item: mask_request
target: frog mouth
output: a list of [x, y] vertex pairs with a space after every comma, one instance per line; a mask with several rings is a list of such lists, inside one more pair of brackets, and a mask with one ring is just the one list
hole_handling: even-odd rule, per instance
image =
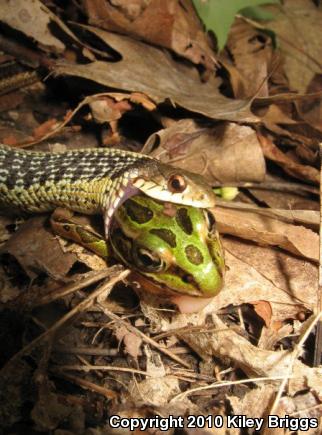
[[169, 286], [167, 284], [157, 281], [149, 274], [146, 275], [137, 270], [133, 270], [132, 273], [133, 280], [140, 284], [141, 288], [162, 298], [167, 298], [170, 296], [174, 296], [179, 297], [185, 295], [199, 299], [203, 299], [205, 298], [200, 290], [196, 288], [192, 291], [187, 292], [185, 293]]
[[197, 295], [187, 295], [177, 292], [162, 284], [154, 282], [145, 276], [136, 271], [132, 271], [131, 276], [134, 282], [136, 282], [140, 285], [140, 289], [138, 291], [142, 290], [154, 294], [158, 297], [174, 304], [177, 308], [180, 313], [185, 314], [189, 314], [197, 312], [201, 310], [212, 301], [214, 297], [209, 298], [201, 297]]

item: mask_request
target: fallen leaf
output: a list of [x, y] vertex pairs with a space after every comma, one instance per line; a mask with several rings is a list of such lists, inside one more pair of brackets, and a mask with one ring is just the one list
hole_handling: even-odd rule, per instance
[[270, 303], [266, 301], [260, 300], [262, 301], [253, 301], [249, 302], [254, 306], [254, 309], [258, 316], [260, 316], [263, 320], [267, 328], [270, 326], [272, 314], [272, 309]]
[[50, 30], [50, 24], [53, 22], [60, 27], [63, 31], [69, 35], [73, 35], [72, 34], [65, 24], [42, 3], [38, 0], [34, 0], [31, 2], [26, 2], [22, 0], [9, 0], [1, 5], [0, 14], [0, 20], [12, 28], [21, 32], [38, 42], [42, 46], [59, 54], [65, 50], [65, 46], [62, 41], [56, 38]]
[[244, 100], [230, 99], [222, 95], [219, 91], [220, 80], [212, 78], [206, 83], [201, 82], [198, 73], [194, 68], [174, 60], [166, 53], [156, 48], [120, 35], [113, 34], [103, 30], [87, 26], [82, 26], [120, 54], [122, 59], [115, 62], [96, 61], [86, 64], [72, 64], [57, 62], [53, 69], [57, 75], [70, 75], [85, 78], [108, 87], [133, 92], [140, 92], [147, 95], [151, 100], [158, 104], [168, 100], [174, 105], [179, 105], [191, 111], [202, 114], [211, 118], [254, 123], [258, 122], [258, 118], [250, 112], [250, 101]]
[[132, 109], [130, 104], [126, 100], [118, 102], [115, 102], [112, 98], [107, 97], [94, 101], [89, 104], [92, 111], [93, 116], [96, 122], [101, 123], [105, 123], [105, 122], [109, 123], [117, 120], [121, 118], [124, 113]]
[[[312, 126], [322, 132], [322, 99], [321, 95], [312, 100], [306, 101], [305, 100], [296, 102], [297, 111], [300, 117]], [[321, 93], [322, 89], [322, 74], [315, 74], [312, 79], [310, 83], [308, 84], [307, 93]]]
[[285, 60], [284, 68], [290, 83], [291, 89], [295, 89], [299, 92], [305, 92], [309, 83], [314, 75], [321, 72], [322, 44], [320, 25], [322, 17], [322, 11], [315, 3], [309, 0], [284, 0], [282, 6], [266, 6], [266, 10], [274, 12], [274, 20], [265, 23], [265, 27], [275, 32], [279, 47], [284, 56]]
[[[250, 189], [251, 195], [255, 197], [260, 204], [264, 204], [270, 208], [261, 208], [260, 213], [278, 217], [279, 216], [285, 217], [285, 221], [303, 224], [313, 226], [315, 230], [319, 225], [319, 207], [318, 203], [309, 192], [306, 193], [300, 190], [299, 186], [295, 185], [289, 188], [288, 187], [284, 180], [274, 177], [267, 176], [264, 182], [268, 184], [266, 189], [251, 187]], [[278, 188], [274, 191], [274, 185]]]
[[178, 314], [171, 317], [171, 322], [158, 311], [161, 300], [146, 292], [140, 294], [141, 309], [157, 331], [166, 331], [170, 329], [185, 328], [193, 318], [193, 325], [203, 325], [206, 321], [207, 316], [230, 305], [238, 306], [260, 300], [268, 301], [272, 309], [272, 322], [279, 321], [285, 322], [285, 319], [296, 319], [299, 312], [313, 312], [316, 306], [317, 298], [318, 269], [316, 265], [280, 251], [275, 250], [269, 247], [258, 246], [236, 239], [224, 237], [222, 240], [225, 251], [226, 270], [225, 275], [225, 285], [219, 294], [199, 312], [190, 315], [184, 314]]
[[[292, 362], [292, 351], [272, 351], [261, 349], [253, 345], [246, 339], [229, 328], [217, 316], [213, 315], [213, 324], [214, 332], [200, 331], [197, 333], [194, 331], [183, 331], [178, 334], [185, 341], [198, 353], [202, 355], [214, 356], [221, 358], [228, 357], [250, 377], [262, 376], [277, 377], [293, 375], [293, 378], [289, 380], [289, 384], [292, 391], [296, 392], [308, 385], [307, 380], [315, 381], [315, 385], [313, 389], [318, 394], [322, 394], [322, 369], [309, 367], [302, 363], [299, 359], [295, 360], [290, 373], [290, 365]], [[280, 379], [276, 386], [277, 391], [281, 379]]]
[[55, 129], [57, 126], [57, 120], [54, 118], [46, 121], [40, 125], [36, 128], [35, 128], [33, 132], [33, 136], [35, 140], [38, 140], [48, 133]]
[[281, 151], [269, 138], [262, 135], [258, 134], [259, 139], [265, 156], [276, 163], [280, 166], [289, 174], [299, 179], [312, 182], [319, 185], [320, 177], [320, 173], [316, 168], [298, 163], [293, 159]]
[[214, 211], [218, 226], [219, 233], [229, 234], [266, 245], [278, 246], [296, 255], [302, 256], [318, 263], [319, 255], [319, 238], [317, 234], [311, 230], [304, 227], [283, 222], [276, 219], [243, 210], [230, 210], [217, 207]]
[[128, 387], [129, 388], [129, 392], [132, 398], [136, 402], [137, 406], [141, 406], [146, 405], [156, 407], [163, 406], [167, 404], [174, 395], [180, 393], [179, 386], [179, 381], [177, 377], [169, 375], [157, 378], [149, 378], [140, 382], [136, 380], [132, 381]]
[[208, 71], [212, 71], [216, 64], [215, 54], [210, 45], [208, 39], [191, 3], [189, 0], [180, 1], [176, 0], [155, 0], [130, 2], [126, 0], [120, 0], [110, 3], [103, 0], [84, 0], [84, 6], [89, 17], [89, 23], [106, 30], [124, 34], [148, 42], [152, 44], [171, 49], [179, 55], [190, 60], [194, 63], [203, 65]]
[[121, 325], [116, 328], [115, 329], [115, 335], [119, 342], [123, 342], [125, 346], [125, 352], [130, 355], [134, 358], [137, 359], [141, 354], [141, 350], [140, 350], [142, 343], [142, 339], [137, 335], [132, 332], [131, 332], [123, 325]]
[[[265, 174], [265, 162], [255, 131], [249, 127], [243, 126], [232, 123], [226, 123], [218, 124], [214, 127], [203, 126], [190, 119], [186, 119], [172, 124], [171, 126], [155, 133], [148, 139], [143, 150], [164, 162], [201, 174], [211, 183], [218, 182], [259, 181], [263, 181]], [[157, 148], [156, 143], [160, 144]]]
[[239, 73], [242, 86], [240, 81], [234, 91], [235, 98], [247, 98], [257, 96], [268, 96], [268, 77], [273, 57], [273, 48], [271, 38], [241, 19], [236, 19], [229, 33], [226, 48], [228, 54], [226, 57], [226, 66], [231, 58]]
[[228, 394], [227, 399], [230, 403], [232, 407], [234, 415], [246, 415], [250, 418], [256, 418], [265, 417], [268, 410], [268, 406], [272, 403], [276, 393], [276, 387], [270, 384], [262, 385], [258, 384], [256, 389], [247, 391], [241, 400], [237, 396]]
[[1, 249], [1, 254], [7, 253], [14, 257], [18, 262], [30, 279], [33, 279], [39, 275], [39, 273], [44, 272], [54, 279], [63, 279], [71, 268], [77, 259], [76, 255], [69, 253], [64, 253], [61, 249], [59, 243], [51, 232], [44, 227], [45, 218], [39, 216], [30, 219], [23, 224], [10, 238]]
[[260, 337], [258, 341], [258, 347], [262, 349], [272, 350], [276, 349], [277, 343], [285, 338], [290, 336], [294, 331], [292, 324], [289, 323], [283, 324], [283, 322], [279, 320], [280, 321], [275, 321], [271, 322], [269, 327], [263, 327], [261, 331]]

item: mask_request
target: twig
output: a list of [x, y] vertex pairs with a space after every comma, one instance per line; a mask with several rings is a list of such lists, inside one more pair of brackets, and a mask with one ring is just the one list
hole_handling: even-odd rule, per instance
[[96, 356], [115, 356], [119, 353], [118, 349], [107, 349], [103, 348], [103, 349], [95, 347], [77, 347], [59, 346], [55, 346], [53, 350], [58, 353], [69, 354], [85, 355]]
[[35, 306], [45, 305], [55, 301], [56, 300], [82, 289], [99, 281], [107, 277], [112, 271], [108, 268], [107, 269], [96, 271], [98, 272], [92, 273], [86, 278], [77, 281], [77, 282], [66, 285], [58, 289], [56, 289], [52, 292], [37, 300]]
[[214, 383], [209, 385], [196, 388], [188, 390], [175, 396], [171, 401], [175, 401], [180, 400], [184, 397], [191, 394], [205, 390], [213, 389], [235, 385], [250, 383], [263, 382], [268, 381], [272, 381], [284, 379], [284, 376], [277, 376], [273, 377], [262, 377], [246, 379], [234, 381], [227, 381]]
[[140, 374], [146, 376], [152, 376], [147, 372], [142, 370], [126, 367], [119, 367], [107, 365], [64, 365], [60, 366], [55, 366], [51, 369], [55, 372], [72, 371], [81, 371], [85, 372], [96, 371], [116, 371], [132, 373]]
[[80, 378], [76, 376], [64, 374], [59, 374], [59, 376], [68, 381], [78, 385], [84, 389], [92, 391], [101, 395], [109, 400], [114, 399], [115, 399], [116, 395], [115, 391], [109, 390], [85, 379]]

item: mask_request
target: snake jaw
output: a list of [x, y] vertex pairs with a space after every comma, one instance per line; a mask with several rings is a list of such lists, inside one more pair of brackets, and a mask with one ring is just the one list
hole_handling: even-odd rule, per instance
[[132, 181], [128, 178], [127, 182], [123, 183], [117, 194], [114, 198], [108, 198], [110, 199], [105, 206], [104, 211], [104, 221], [105, 237], [108, 241], [109, 234], [109, 230], [113, 216], [116, 210], [128, 199], [133, 196], [138, 194], [141, 191], [136, 187], [134, 187]]

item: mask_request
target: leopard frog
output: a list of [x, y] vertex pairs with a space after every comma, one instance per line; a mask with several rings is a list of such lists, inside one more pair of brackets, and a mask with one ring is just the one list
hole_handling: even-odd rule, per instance
[[135, 271], [136, 280], [149, 290], [162, 296], [173, 295], [185, 295], [209, 298], [214, 296], [219, 292], [223, 285], [225, 265], [223, 251], [213, 216], [208, 210], [200, 209], [189, 206], [178, 205], [161, 202], [142, 195], [137, 195], [127, 200], [116, 212], [110, 231], [109, 247], [100, 234], [88, 227], [80, 225], [70, 216], [53, 215], [51, 222], [55, 232], [67, 238], [72, 239], [84, 245], [101, 256], [106, 257], [111, 255]]

